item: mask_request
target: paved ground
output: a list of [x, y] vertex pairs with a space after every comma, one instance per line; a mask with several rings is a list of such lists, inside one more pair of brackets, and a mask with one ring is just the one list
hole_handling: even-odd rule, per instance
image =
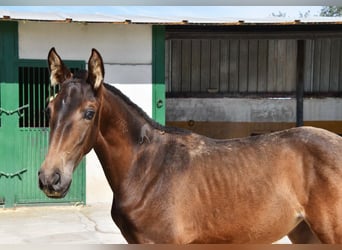
[[[126, 242], [113, 222], [110, 216], [110, 211], [111, 205], [106, 203], [99, 203], [83, 206], [54, 206], [32, 207], [21, 207], [6, 209], [0, 208], [0, 244], [21, 244], [25, 243], [44, 244], [62, 244], [125, 244]], [[277, 243], [289, 243], [288, 238], [284, 238]]]
[[50, 243], [85, 244], [89, 243], [93, 244], [106, 243], [111, 244], [120, 243], [122, 244], [126, 242], [113, 222], [110, 216], [110, 204], [95, 204], [83, 206], [65, 206], [25, 207], [21, 207], [6, 209], [0, 208], [0, 244], [35, 243], [41, 244]]

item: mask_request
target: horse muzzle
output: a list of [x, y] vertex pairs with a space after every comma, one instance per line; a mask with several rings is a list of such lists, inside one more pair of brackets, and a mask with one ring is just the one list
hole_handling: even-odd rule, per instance
[[51, 173], [47, 173], [43, 170], [42, 169], [38, 172], [39, 184], [39, 188], [50, 198], [64, 198], [68, 192], [71, 184], [72, 179], [62, 175], [59, 171], [55, 171]]

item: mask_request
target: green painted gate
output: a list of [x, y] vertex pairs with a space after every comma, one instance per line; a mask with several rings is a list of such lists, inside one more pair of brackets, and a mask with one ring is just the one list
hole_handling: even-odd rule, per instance
[[[85, 162], [84, 160], [75, 172], [72, 185], [69, 193], [64, 199], [56, 200], [47, 198], [38, 188], [38, 178], [37, 173], [48, 149], [48, 137], [49, 133], [48, 122], [44, 113], [49, 97], [54, 95], [57, 90], [50, 87], [48, 70], [46, 66], [46, 61], [42, 60], [19, 60], [17, 65], [18, 83], [8, 83], [2, 82], [0, 85], [0, 119], [1, 123], [0, 132], [0, 201], [8, 207], [18, 204], [47, 203], [68, 203], [85, 202]], [[68, 66], [73, 69], [85, 69], [85, 62], [77, 61], [79, 62], [67, 62]]]
[[[48, 125], [44, 112], [48, 99], [57, 89], [50, 89], [49, 76], [46, 60], [19, 60], [18, 51], [18, 24], [15, 22], [0, 22], [0, 205], [7, 207], [11, 207], [20, 204], [63, 203], [72, 203], [85, 202], [85, 161], [82, 162], [75, 172], [73, 178], [73, 182], [69, 193], [63, 200], [48, 199], [38, 187], [38, 171], [47, 151], [49, 130]], [[85, 61], [70, 61], [66, 63], [71, 69], [85, 69]]]

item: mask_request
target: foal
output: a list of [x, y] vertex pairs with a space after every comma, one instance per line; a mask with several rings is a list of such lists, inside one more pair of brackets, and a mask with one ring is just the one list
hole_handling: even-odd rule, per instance
[[48, 105], [50, 116], [50, 142], [48, 152], [39, 172], [39, 186], [48, 197], [63, 198], [68, 192], [72, 178], [72, 173], [84, 155], [94, 148], [114, 195], [112, 210], [112, 217], [126, 239], [130, 243], [271, 243], [288, 234], [294, 236], [302, 230], [313, 238], [307, 224], [322, 243], [342, 243], [342, 138], [325, 130], [308, 127], [295, 128], [266, 135], [230, 140], [215, 140], [187, 131], [164, 127], [156, 123], [117, 89], [104, 83], [104, 65], [100, 55], [94, 48], [88, 63], [88, 71], [83, 71], [73, 75], [65, 65], [54, 49], [51, 49], [48, 58], [51, 75], [51, 84], [60, 84], [60, 92]]

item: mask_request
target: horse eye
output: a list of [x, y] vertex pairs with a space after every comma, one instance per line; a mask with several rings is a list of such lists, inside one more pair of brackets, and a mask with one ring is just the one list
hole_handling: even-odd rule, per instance
[[88, 120], [90, 120], [94, 117], [95, 113], [95, 111], [93, 110], [86, 110], [84, 114], [84, 118]]

